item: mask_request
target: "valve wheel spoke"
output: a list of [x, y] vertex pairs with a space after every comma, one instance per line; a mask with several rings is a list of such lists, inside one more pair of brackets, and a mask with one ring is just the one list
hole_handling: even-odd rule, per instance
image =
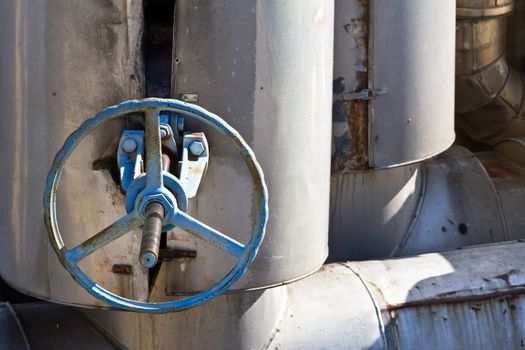
[[245, 250], [245, 246], [241, 243], [212, 228], [191, 216], [181, 211], [178, 211], [172, 221], [174, 225], [210, 244], [236, 257], [242, 256]]
[[162, 165], [162, 155], [160, 131], [160, 110], [149, 110], [145, 112], [145, 127], [146, 171], [146, 188], [163, 188]]
[[[268, 215], [268, 194], [262, 170], [249, 146], [237, 132], [221, 118], [197, 106], [171, 99], [148, 98], [148, 99], [126, 101], [114, 106], [108, 107], [86, 121], [68, 137], [55, 157], [47, 178], [44, 194], [44, 221], [50, 242], [62, 265], [81, 286], [94, 297], [104, 301], [112, 307], [138, 312], [151, 313], [159, 313], [184, 310], [204, 303], [226, 292], [235, 282], [239, 280], [253, 261], [264, 237]], [[139, 197], [130, 197], [125, 207], [130, 213], [72, 249], [68, 250], [65, 246], [57, 223], [56, 200], [59, 183], [64, 167], [74, 150], [93, 129], [105, 122], [133, 113], [144, 113], [146, 173], [143, 177], [137, 178], [136, 186], [137, 196], [142, 192], [142, 199], [146, 198], [154, 199], [157, 194], [164, 194], [164, 179], [170, 190], [178, 189], [176, 201], [182, 200], [169, 213], [167, 221], [214, 246], [237, 257], [237, 262], [224, 278], [209, 288], [186, 298], [157, 303], [140, 301], [126, 298], [113, 293], [98, 285], [80, 269], [78, 262], [133, 229], [142, 225], [144, 221], [144, 213], [138, 213], [137, 205], [143, 210], [141, 203], [137, 203]], [[185, 213], [187, 198], [178, 180], [170, 179], [169, 173], [163, 174], [162, 169], [161, 120], [160, 111], [173, 112], [206, 124], [230, 139], [241, 155], [250, 172], [257, 194], [254, 198], [259, 208], [255, 229], [246, 245], [239, 242], [210, 227]]]
[[141, 225], [142, 223], [139, 217], [137, 216], [135, 210], [105, 228], [95, 235], [73, 248], [66, 252], [66, 256], [73, 261], [77, 262], [110, 243], [135, 228]]

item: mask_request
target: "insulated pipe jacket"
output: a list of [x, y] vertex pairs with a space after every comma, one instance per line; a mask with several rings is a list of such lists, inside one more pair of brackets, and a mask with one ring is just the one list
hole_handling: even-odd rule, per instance
[[456, 58], [456, 123], [471, 139], [494, 145], [503, 139], [525, 135], [525, 109], [523, 101], [524, 89], [523, 77], [518, 72], [511, 68], [505, 58], [505, 46], [506, 16], [511, 13], [514, 7], [514, 0], [458, 0], [457, 5]]

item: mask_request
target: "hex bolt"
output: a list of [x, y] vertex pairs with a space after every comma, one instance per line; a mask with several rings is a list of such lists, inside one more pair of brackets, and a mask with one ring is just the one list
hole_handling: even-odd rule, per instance
[[130, 153], [134, 152], [137, 148], [137, 144], [135, 140], [130, 138], [127, 138], [122, 142], [121, 147], [124, 151], [125, 152]]
[[168, 135], [169, 137], [169, 133], [167, 129], [163, 127], [161, 127], [160, 130], [160, 135], [161, 139], [163, 139], [167, 137]]
[[199, 156], [203, 154], [205, 150], [204, 144], [200, 141], [194, 141], [190, 144], [189, 149], [192, 155], [197, 156]]
[[141, 243], [141, 247], [139, 259], [142, 265], [148, 268], [154, 267], [157, 263], [158, 259], [163, 219], [165, 212], [164, 208], [159, 202], [152, 202], [147, 205], [145, 209], [145, 218], [143, 228], [143, 234]]

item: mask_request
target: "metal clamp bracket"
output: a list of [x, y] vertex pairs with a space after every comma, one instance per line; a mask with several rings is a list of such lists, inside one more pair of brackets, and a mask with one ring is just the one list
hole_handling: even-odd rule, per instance
[[363, 89], [362, 91], [356, 92], [343, 93], [342, 95], [342, 99], [343, 101], [364, 100], [369, 100], [375, 97], [376, 96], [383, 95], [387, 93], [387, 90], [379, 90]]
[[209, 157], [209, 149], [206, 137], [203, 132], [197, 132], [193, 133], [186, 133], [183, 138], [182, 153], [182, 158], [179, 167], [179, 179], [189, 199], [195, 197], [203, 176], [207, 168]]
[[117, 154], [117, 159], [119, 170], [122, 189], [126, 192], [132, 181], [144, 172], [143, 160], [144, 158], [144, 130], [124, 130], [120, 139]]

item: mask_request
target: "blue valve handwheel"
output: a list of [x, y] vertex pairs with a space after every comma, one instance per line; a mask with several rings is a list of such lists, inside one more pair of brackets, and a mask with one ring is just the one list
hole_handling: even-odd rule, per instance
[[[74, 279], [78, 283], [93, 296], [116, 308], [145, 313], [161, 313], [184, 310], [204, 303], [226, 292], [234, 283], [240, 279], [255, 258], [264, 237], [268, 215], [268, 193], [262, 170], [255, 157], [254, 153], [238, 132], [219, 117], [198, 106], [172, 99], [149, 98], [140, 100], [130, 100], [105, 109], [92, 118], [87, 120], [67, 138], [63, 146], [56, 155], [48, 175], [44, 195], [44, 219], [50, 242], [61, 263]], [[144, 219], [138, 209], [141, 203], [136, 204], [133, 212], [128, 204], [128, 214], [86, 241], [71, 249], [65, 247], [57, 222], [56, 199], [61, 174], [71, 154], [85, 136], [96, 127], [107, 121], [132, 113], [145, 112], [146, 118], [159, 117], [160, 111], [171, 111], [181, 116], [203, 122], [222, 133], [237, 148], [249, 170], [254, 186], [255, 199], [258, 206], [256, 223], [248, 243], [244, 245], [209, 227], [185, 213], [185, 204], [178, 206], [176, 201], [185, 196], [176, 193], [177, 199], [164, 187], [160, 161], [151, 161], [150, 168], [146, 167], [146, 178], [151, 169], [152, 180], [147, 179], [144, 191], [150, 197], [160, 196], [173, 206], [169, 214], [169, 222], [228, 252], [237, 258], [237, 262], [227, 275], [213, 286], [199, 293], [180, 300], [159, 303], [145, 302], [124, 298], [105, 289], [89, 278], [77, 265], [80, 260], [133, 229], [142, 225]], [[160, 150], [159, 140], [156, 136], [151, 139], [156, 142], [151, 148], [158, 147], [157, 154]]]

